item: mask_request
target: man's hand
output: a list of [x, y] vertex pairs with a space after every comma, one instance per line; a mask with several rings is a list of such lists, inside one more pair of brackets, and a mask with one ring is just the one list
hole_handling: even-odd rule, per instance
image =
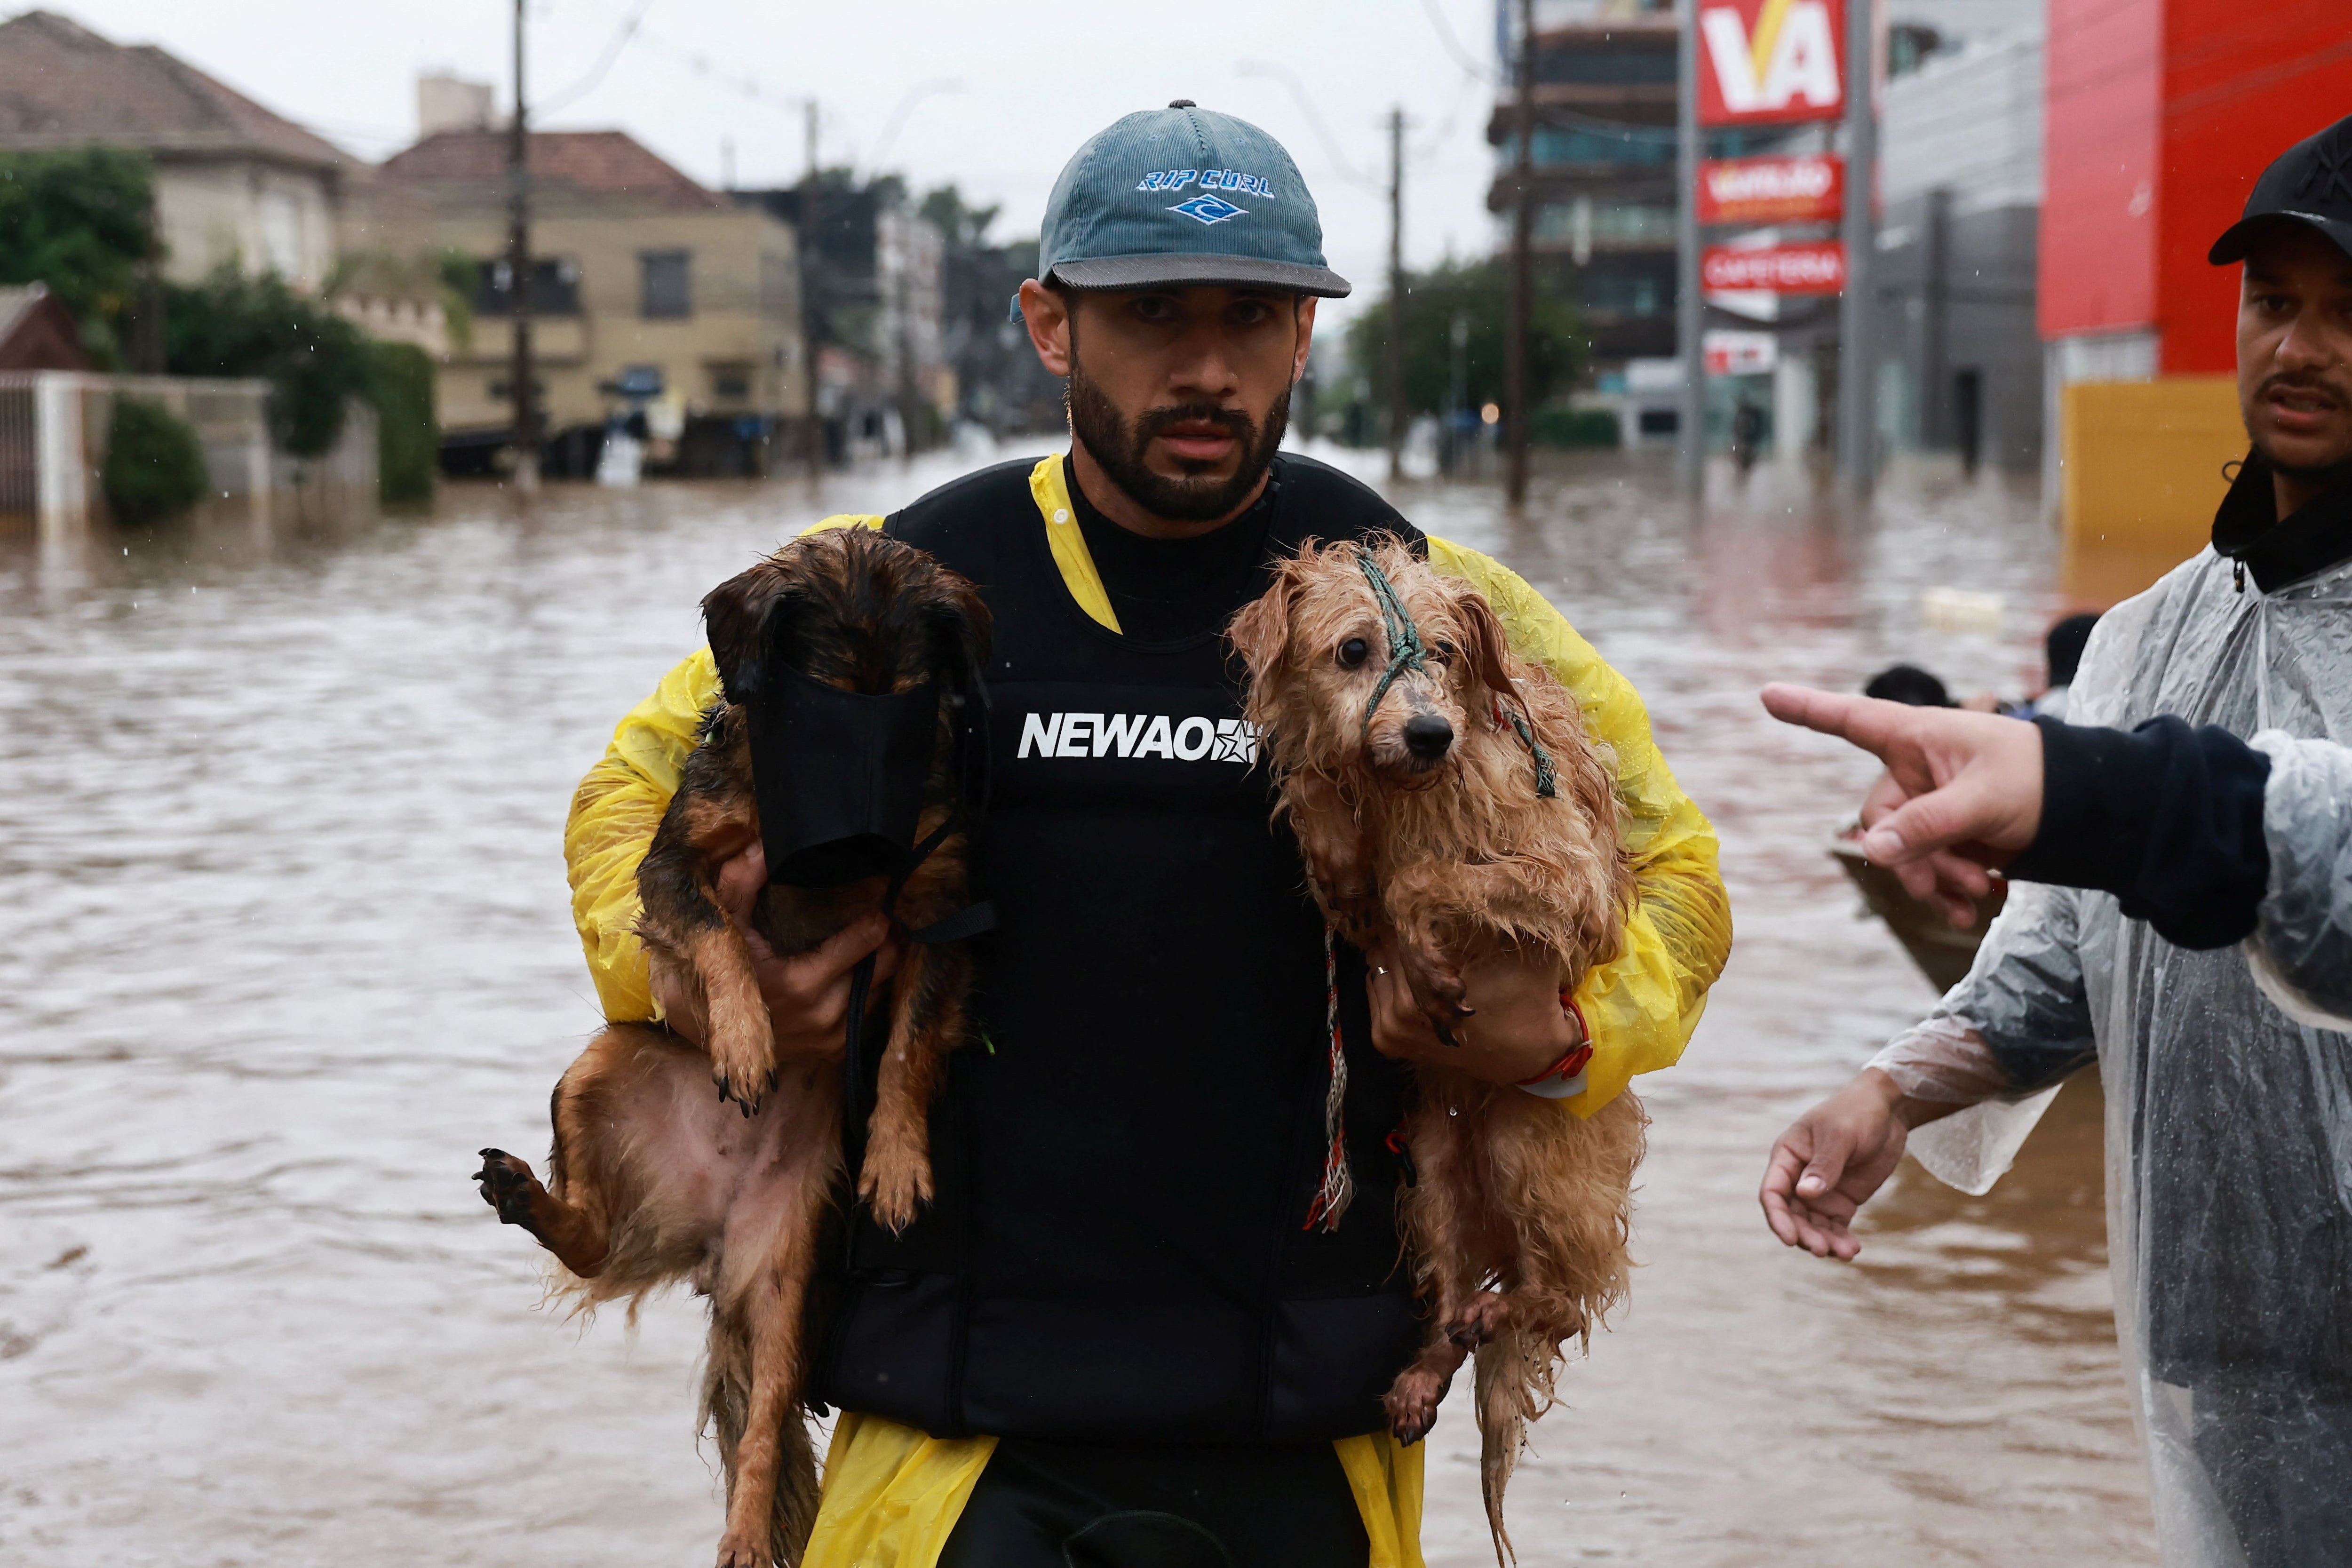
[[1762, 691], [1763, 705], [1779, 720], [1841, 737], [1881, 758], [1889, 768], [1864, 802], [1863, 849], [1873, 862], [1893, 868], [1912, 895], [1938, 903], [1957, 926], [1973, 922], [1972, 899], [1990, 890], [1983, 863], [2001, 864], [2033, 842], [2042, 816], [2042, 764], [2041, 734], [2032, 724], [1998, 716], [1919, 707], [1776, 683]]
[[[782, 959], [752, 926], [754, 906], [767, 881], [763, 847], [757, 838], [722, 865], [716, 883], [719, 902], [747, 943], [774, 1031], [777, 1060], [838, 1058], [844, 1051], [852, 970], [869, 954], [876, 958], [874, 979], [877, 988], [893, 973], [905, 942], [878, 911], [860, 918], [814, 951]], [[656, 975], [654, 993], [672, 1030], [698, 1045], [703, 1042], [705, 1025], [698, 999]]]
[[1582, 1042], [1576, 1021], [1561, 1005], [1557, 964], [1549, 957], [1532, 959], [1507, 950], [1462, 966], [1466, 1003], [1474, 1015], [1452, 1026], [1457, 1045], [1449, 1047], [1439, 1040], [1408, 984], [1391, 938], [1383, 938], [1368, 952], [1368, 984], [1374, 1047], [1388, 1058], [1444, 1065], [1492, 1082], [1517, 1084], [1552, 1068]]
[[1868, 1068], [1848, 1087], [1802, 1115], [1774, 1143], [1759, 1197], [1770, 1229], [1786, 1245], [1804, 1248], [1818, 1257], [1852, 1260], [1861, 1249], [1849, 1226], [1857, 1209], [1875, 1193], [1898, 1164], [1911, 1127], [1960, 1107], [1927, 1105], [1906, 1100], [1889, 1074]]

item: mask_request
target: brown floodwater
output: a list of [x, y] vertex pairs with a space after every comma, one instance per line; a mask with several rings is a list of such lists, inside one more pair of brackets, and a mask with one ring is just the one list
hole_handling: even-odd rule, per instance
[[[234, 515], [47, 549], [0, 533], [0, 1563], [478, 1568], [707, 1563], [719, 1527], [713, 1455], [692, 1429], [699, 1305], [681, 1296], [584, 1327], [540, 1307], [536, 1249], [483, 1209], [467, 1178], [479, 1145], [544, 1148], [546, 1091], [597, 1019], [570, 923], [559, 834], [571, 791], [623, 711], [697, 640], [699, 595], [822, 510], [886, 510], [958, 471], [945, 459], [800, 485], [549, 489], [530, 507], [490, 489], [451, 488], [430, 518], [259, 525]], [[1683, 1064], [1639, 1083], [1654, 1121], [1640, 1199], [1633, 1301], [1565, 1381], [1510, 1493], [1521, 1563], [1808, 1567], [2151, 1563], [2147, 1489], [2117, 1363], [2105, 1274], [2096, 1086], [2072, 1086], [1991, 1195], [1969, 1199], [1907, 1166], [1864, 1218], [1862, 1260], [1843, 1268], [1781, 1249], [1752, 1199], [1770, 1137], [1933, 997], [1823, 850], [1872, 772], [1858, 753], [1769, 723], [1753, 690], [1774, 677], [1848, 688], [1897, 658], [1929, 665], [1959, 689], [2031, 690], [2041, 628], [2058, 607], [2055, 541], [2032, 496], [1993, 485], [1895, 484], [1862, 517], [1761, 473], [1696, 511], [1671, 500], [1662, 468], [1611, 458], [1547, 477], [1520, 521], [1487, 488], [1406, 484], [1398, 499], [1425, 527], [1500, 555], [1544, 590], [1647, 697], [1666, 757], [1721, 831], [1738, 946]], [[1426, 1552], [1433, 1568], [1491, 1563], [1476, 1499], [1475, 1436], [1457, 1405], [1431, 1438]], [[2003, 595], [1998, 634], [1927, 630], [1919, 595], [1940, 584]]]

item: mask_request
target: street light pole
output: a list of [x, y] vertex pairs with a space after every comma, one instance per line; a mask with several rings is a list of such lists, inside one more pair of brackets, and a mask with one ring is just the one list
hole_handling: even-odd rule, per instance
[[1696, 0], [1682, 0], [1679, 9], [1677, 118], [1678, 174], [1676, 314], [1678, 352], [1682, 374], [1676, 441], [1678, 481], [1684, 492], [1696, 497], [1703, 492], [1705, 467], [1705, 423], [1704, 309], [1701, 241], [1696, 189], [1703, 150], [1698, 117], [1698, 48]]
[[1530, 416], [1528, 394], [1533, 279], [1532, 257], [1534, 99], [1537, 71], [1533, 0], [1519, 0], [1518, 50], [1514, 128], [1516, 137], [1511, 319], [1507, 342], [1507, 501], [1514, 510], [1523, 506], [1527, 494]]
[[1841, 476], [1850, 494], [1863, 497], [1872, 489], [1877, 473], [1874, 352], [1870, 338], [1875, 243], [1875, 44], [1873, 0], [1849, 0], [1845, 63], [1846, 193], [1843, 236], [1845, 253], [1845, 284], [1841, 304], [1841, 360], [1839, 384], [1838, 455]]
[[508, 247], [509, 301], [512, 352], [509, 370], [515, 484], [523, 492], [536, 491], [539, 479], [540, 447], [530, 308], [531, 279], [527, 111], [525, 80], [525, 0], [514, 0], [513, 20], [514, 100], [509, 153], [509, 227]]
[[1388, 408], [1387, 449], [1391, 481], [1403, 478], [1402, 457], [1408, 416], [1405, 385], [1405, 279], [1402, 258], [1404, 112], [1401, 105], [1393, 109], [1389, 119], [1391, 162], [1390, 201], [1389, 315], [1385, 361]]
[[818, 483], [824, 471], [825, 450], [819, 395], [820, 332], [823, 312], [819, 295], [824, 277], [820, 209], [822, 184], [819, 164], [820, 107], [813, 97], [804, 104], [806, 167], [800, 211], [801, 224], [797, 242], [800, 265], [804, 392], [803, 451], [811, 484]]

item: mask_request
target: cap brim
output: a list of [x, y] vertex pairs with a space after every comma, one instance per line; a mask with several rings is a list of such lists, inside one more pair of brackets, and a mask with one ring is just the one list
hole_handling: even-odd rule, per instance
[[1060, 262], [1052, 268], [1050, 279], [1077, 289], [1128, 289], [1184, 286], [1262, 287], [1328, 298], [1347, 298], [1352, 285], [1331, 269], [1257, 258], [1228, 256], [1154, 254]]
[[2226, 230], [2215, 242], [2209, 252], [2209, 263], [2218, 266], [2235, 264], [2244, 259], [2266, 228], [2283, 223], [2297, 224], [2319, 231], [2352, 258], [2352, 224], [2311, 214], [2289, 210], [2279, 210], [2248, 216]]

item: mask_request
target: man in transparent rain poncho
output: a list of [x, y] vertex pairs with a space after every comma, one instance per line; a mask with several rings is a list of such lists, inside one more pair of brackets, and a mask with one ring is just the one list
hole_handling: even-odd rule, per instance
[[[2210, 254], [2215, 265], [2244, 262], [2238, 338], [2240, 395], [2252, 447], [2217, 514], [2213, 545], [2100, 621], [2071, 695], [2071, 727], [2041, 721], [2049, 786], [2010, 900], [1969, 974], [1923, 1023], [1895, 1038], [1852, 1085], [1798, 1121], [1777, 1144], [1762, 1195], [1781, 1239], [1844, 1258], [1858, 1248], [1846, 1223], [1909, 1149], [1936, 1175], [1971, 1193], [1992, 1185], [2066, 1075], [2096, 1060], [2106, 1095], [2109, 1225], [2120, 1338], [2153, 1465], [2158, 1532], [2167, 1563], [2266, 1568], [2352, 1563], [2352, 119], [2284, 153]], [[1976, 875], [1946, 858], [1941, 872], [1961, 889]], [[1889, 779], [1873, 797], [1880, 813], [1903, 792]]]

